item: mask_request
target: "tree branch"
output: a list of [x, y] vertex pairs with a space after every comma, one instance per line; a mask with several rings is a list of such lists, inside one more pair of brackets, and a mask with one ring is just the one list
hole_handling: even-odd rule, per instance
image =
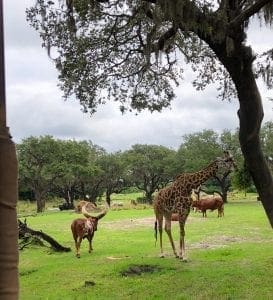
[[165, 42], [176, 34], [178, 29], [177, 27], [172, 27], [170, 28], [159, 38], [158, 43], [158, 49], [162, 51], [164, 48]]
[[156, 0], [143, 0], [146, 2], [152, 3], [156, 3], [158, 1]]
[[245, 21], [255, 14], [263, 7], [267, 4], [271, 2], [273, 0], [258, 0], [257, 2], [248, 8], [239, 15], [232, 20], [229, 24], [230, 29], [231, 28], [234, 28], [240, 25]]

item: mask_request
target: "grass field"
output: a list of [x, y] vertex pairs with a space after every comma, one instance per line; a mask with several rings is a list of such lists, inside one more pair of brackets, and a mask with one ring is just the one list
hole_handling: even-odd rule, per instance
[[[95, 235], [93, 245], [94, 251], [89, 255], [87, 242], [84, 240], [81, 247], [81, 259], [76, 258], [74, 254], [74, 246], [70, 229], [71, 221], [79, 216], [71, 211], [50, 211], [46, 213], [27, 217], [27, 223], [31, 228], [42, 231], [50, 235], [63, 245], [71, 248], [73, 252], [61, 253], [56, 253], [45, 247], [33, 246], [20, 251], [20, 300], [43, 299], [167, 299], [273, 299], [273, 240], [272, 231], [261, 204], [252, 198], [248, 197], [242, 200], [238, 198], [230, 201], [225, 207], [225, 218], [217, 218], [217, 212], [208, 212], [208, 218], [203, 218], [200, 213], [191, 212], [186, 225], [186, 246], [188, 262], [183, 262], [173, 257], [171, 249], [165, 233], [163, 239], [166, 258], [159, 258], [159, 244], [155, 248], [154, 231], [154, 217], [152, 208], [148, 206], [143, 206], [139, 209], [128, 209], [111, 210], [99, 223], [98, 230]], [[178, 225], [174, 221], [173, 226], [174, 239], [178, 242]], [[26, 207], [19, 205], [19, 214], [21, 209], [21, 217], [26, 211]]]

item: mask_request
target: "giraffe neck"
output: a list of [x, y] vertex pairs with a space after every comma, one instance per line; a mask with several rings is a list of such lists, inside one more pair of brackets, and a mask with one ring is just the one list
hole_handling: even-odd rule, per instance
[[199, 185], [205, 182], [206, 180], [215, 175], [218, 168], [216, 161], [213, 162], [203, 169], [197, 172], [192, 174], [193, 177], [195, 177], [195, 182], [198, 182], [199, 184]]
[[193, 173], [189, 173], [183, 174], [177, 178], [177, 181], [185, 187], [190, 190], [196, 188], [206, 181], [206, 180], [215, 175], [218, 168], [218, 165], [216, 161], [213, 162], [203, 169], [197, 172]]

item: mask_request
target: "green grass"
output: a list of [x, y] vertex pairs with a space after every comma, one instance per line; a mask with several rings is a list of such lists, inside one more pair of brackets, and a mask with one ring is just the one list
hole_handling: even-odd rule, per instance
[[[186, 225], [186, 247], [188, 259], [186, 263], [174, 258], [165, 232], [163, 238], [164, 250], [167, 256], [163, 259], [158, 257], [159, 251], [159, 245], [155, 246], [153, 231], [154, 216], [152, 208], [139, 209], [111, 210], [99, 223], [98, 230], [95, 235], [93, 245], [94, 251], [89, 255], [87, 243], [84, 239], [81, 248], [81, 258], [77, 259], [74, 254], [74, 246], [70, 229], [71, 221], [78, 216], [73, 211], [51, 212], [26, 218], [29, 226], [34, 229], [41, 230], [53, 237], [65, 246], [71, 247], [73, 251], [66, 253], [56, 253], [47, 248], [36, 247], [26, 248], [20, 252], [20, 300], [43, 299], [148, 299], [254, 299], [261, 300], [273, 298], [273, 244], [272, 231], [260, 202], [248, 199], [230, 201], [225, 207], [225, 218], [217, 218], [217, 212], [208, 212], [208, 218], [202, 218], [201, 214], [191, 212]], [[124, 276], [120, 274], [133, 265], [149, 265], [157, 267], [154, 272], [131, 276]], [[173, 222], [173, 234], [177, 245], [178, 235], [178, 224]], [[85, 287], [86, 282], [95, 283]]]

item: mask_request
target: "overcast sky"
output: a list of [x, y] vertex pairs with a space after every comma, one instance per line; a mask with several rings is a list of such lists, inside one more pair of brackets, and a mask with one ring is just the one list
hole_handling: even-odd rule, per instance
[[[32, 136], [51, 135], [56, 138], [63, 139], [89, 140], [110, 152], [128, 149], [135, 144], [153, 144], [162, 145], [176, 149], [182, 143], [182, 135], [201, 131], [205, 129], [211, 129], [220, 133], [225, 129], [233, 130], [239, 126], [237, 115], [238, 103], [235, 99], [232, 103], [218, 100], [216, 88], [212, 86], [201, 92], [197, 92], [192, 86], [190, 80], [187, 80], [187, 74], [184, 75], [185, 79], [180, 87], [176, 89], [176, 99], [172, 104], [171, 109], [166, 109], [161, 113], [154, 113], [144, 112], [137, 116], [132, 113], [121, 115], [116, 104], [110, 103], [100, 108], [96, 114], [92, 116], [82, 113], [81, 107], [77, 101], [73, 100], [64, 101], [61, 92], [57, 86], [57, 73], [45, 50], [41, 48], [41, 41], [38, 35], [25, 20], [25, 9], [33, 4], [35, 0], [4, 0], [5, 34], [6, 78], [7, 113], [7, 122], [14, 141], [19, 143], [22, 139]], [[263, 51], [273, 46], [273, 30], [262, 29], [258, 28], [251, 30], [248, 41], [255, 51]], [[273, 97], [273, 92], [266, 90], [263, 84], [259, 83], [260, 89], [263, 99], [265, 114], [265, 121], [273, 121], [272, 102], [268, 101], [268, 97]]]

